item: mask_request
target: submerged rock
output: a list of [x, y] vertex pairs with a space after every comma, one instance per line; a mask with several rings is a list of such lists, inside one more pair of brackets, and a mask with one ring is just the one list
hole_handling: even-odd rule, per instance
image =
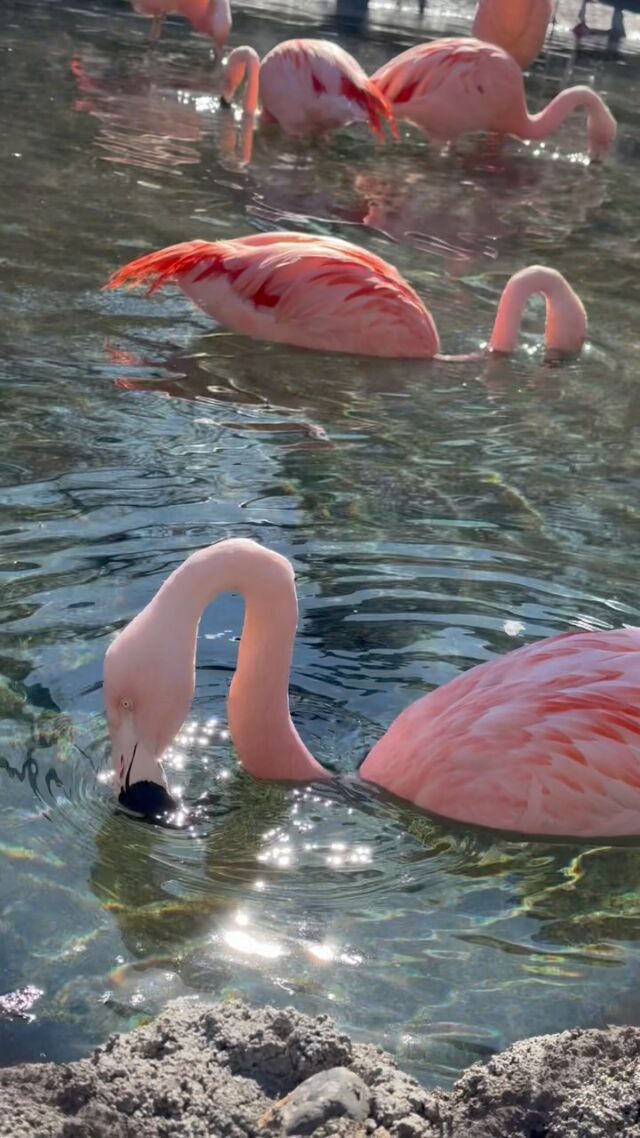
[[325, 1016], [310, 1018], [293, 1010], [255, 1009], [238, 1000], [203, 1009], [183, 1000], [170, 1004], [153, 1022], [126, 1035], [113, 1036], [88, 1059], [65, 1065], [27, 1065], [0, 1069], [0, 1133], [16, 1138], [278, 1138], [285, 1135], [314, 1135], [318, 1138], [562, 1138], [640, 1138], [640, 1028], [576, 1031], [527, 1040], [468, 1070], [449, 1093], [428, 1091], [406, 1074], [380, 1049], [354, 1043]]

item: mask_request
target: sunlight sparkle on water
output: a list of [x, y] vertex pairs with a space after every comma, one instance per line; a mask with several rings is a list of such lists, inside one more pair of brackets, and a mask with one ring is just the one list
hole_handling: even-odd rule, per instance
[[262, 863], [271, 863], [278, 868], [289, 868], [295, 856], [295, 847], [292, 845], [290, 835], [283, 833], [276, 829], [272, 829], [263, 835], [263, 840], [267, 842], [274, 838], [273, 843], [257, 855], [257, 860]]
[[370, 864], [372, 860], [372, 853], [370, 847], [361, 845], [354, 845], [351, 849], [346, 842], [332, 842], [329, 847], [330, 851], [325, 860], [326, 864], [335, 868], [341, 866]]
[[238, 910], [234, 916], [235, 926], [222, 930], [222, 939], [228, 947], [242, 954], [270, 959], [276, 959], [286, 954], [287, 950], [280, 944], [255, 932], [247, 931], [250, 924], [250, 918], [245, 910]]
[[[229, 732], [225, 729], [219, 729], [219, 720], [215, 717], [211, 717], [205, 721], [191, 720], [183, 725], [176, 737], [174, 743], [174, 747], [169, 748], [165, 755], [166, 760], [172, 759], [177, 754], [174, 750], [175, 746], [187, 748], [194, 747], [209, 747], [216, 739], [226, 742], [229, 738]], [[186, 760], [181, 756], [182, 761], [181, 765], [174, 760], [170, 764], [175, 769], [181, 769]]]
[[305, 942], [304, 946], [307, 950], [309, 954], [319, 961], [328, 963], [336, 959], [336, 950], [335, 946], [327, 942], [323, 943]]
[[519, 635], [525, 631], [525, 626], [522, 622], [515, 620], [508, 620], [504, 622], [503, 627], [506, 634], [513, 637]]

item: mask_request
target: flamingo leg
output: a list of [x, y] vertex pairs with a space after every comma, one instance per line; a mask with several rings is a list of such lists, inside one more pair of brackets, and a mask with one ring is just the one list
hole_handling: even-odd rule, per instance
[[240, 167], [248, 166], [251, 162], [252, 157], [255, 117], [255, 115], [245, 114], [240, 129]]
[[613, 14], [611, 27], [609, 35], [610, 40], [617, 41], [626, 38], [626, 31], [624, 23], [624, 13], [622, 7], [616, 7]]
[[155, 46], [158, 42], [161, 36], [163, 28], [165, 16], [163, 13], [152, 17], [150, 36], [149, 42], [151, 46]]
[[575, 35], [580, 37], [588, 33], [590, 30], [586, 22], [586, 13], [589, 0], [582, 0], [581, 6], [578, 18], [578, 22], [573, 30]]

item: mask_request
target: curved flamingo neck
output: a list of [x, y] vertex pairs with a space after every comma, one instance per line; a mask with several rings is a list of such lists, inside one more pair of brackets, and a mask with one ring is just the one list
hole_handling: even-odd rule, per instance
[[490, 343], [491, 350], [505, 353], [514, 351], [517, 345], [524, 308], [532, 295], [539, 294], [544, 295], [546, 306], [545, 342], [548, 349], [563, 352], [575, 352], [582, 346], [587, 334], [587, 319], [585, 310], [579, 298], [562, 275], [555, 270], [539, 266], [533, 266], [517, 273], [508, 281], [500, 300]]
[[193, 628], [194, 642], [200, 615], [214, 599], [225, 592], [239, 592], [245, 601], [245, 614], [236, 670], [228, 695], [228, 717], [231, 737], [242, 766], [256, 777], [305, 781], [329, 776], [304, 745], [290, 719], [288, 692], [291, 659], [297, 620], [297, 601], [293, 571], [287, 559], [249, 540], [232, 539], [193, 554], [168, 579], [157, 594], [156, 603], [171, 613], [171, 620]]
[[246, 86], [243, 101], [243, 111], [247, 114], [254, 114], [258, 108], [260, 60], [256, 51], [251, 46], [243, 46], [234, 49], [230, 54], [227, 61], [227, 76], [224, 92], [225, 98], [230, 101], [234, 93], [246, 77]]
[[577, 109], [585, 109], [587, 117], [587, 129], [590, 153], [592, 157], [597, 157], [611, 145], [616, 133], [616, 123], [604, 101], [588, 86], [574, 86], [561, 92], [540, 112], [534, 115], [526, 114], [522, 137], [534, 140], [540, 140], [555, 132], [564, 121]]

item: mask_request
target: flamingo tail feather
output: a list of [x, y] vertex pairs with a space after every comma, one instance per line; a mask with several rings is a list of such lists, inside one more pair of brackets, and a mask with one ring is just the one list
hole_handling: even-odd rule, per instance
[[141, 284], [149, 283], [148, 296], [169, 282], [178, 278], [182, 275], [190, 272], [206, 259], [210, 262], [219, 260], [219, 250], [215, 244], [200, 239], [176, 244], [142, 256], [130, 262], [114, 272], [103, 288], [109, 290], [125, 287], [134, 287]]
[[373, 81], [369, 80], [362, 86], [357, 85], [345, 77], [342, 82], [342, 94], [362, 107], [367, 114], [372, 132], [379, 138], [384, 139], [383, 122], [386, 121], [394, 139], [399, 139], [395, 117], [390, 103]]

